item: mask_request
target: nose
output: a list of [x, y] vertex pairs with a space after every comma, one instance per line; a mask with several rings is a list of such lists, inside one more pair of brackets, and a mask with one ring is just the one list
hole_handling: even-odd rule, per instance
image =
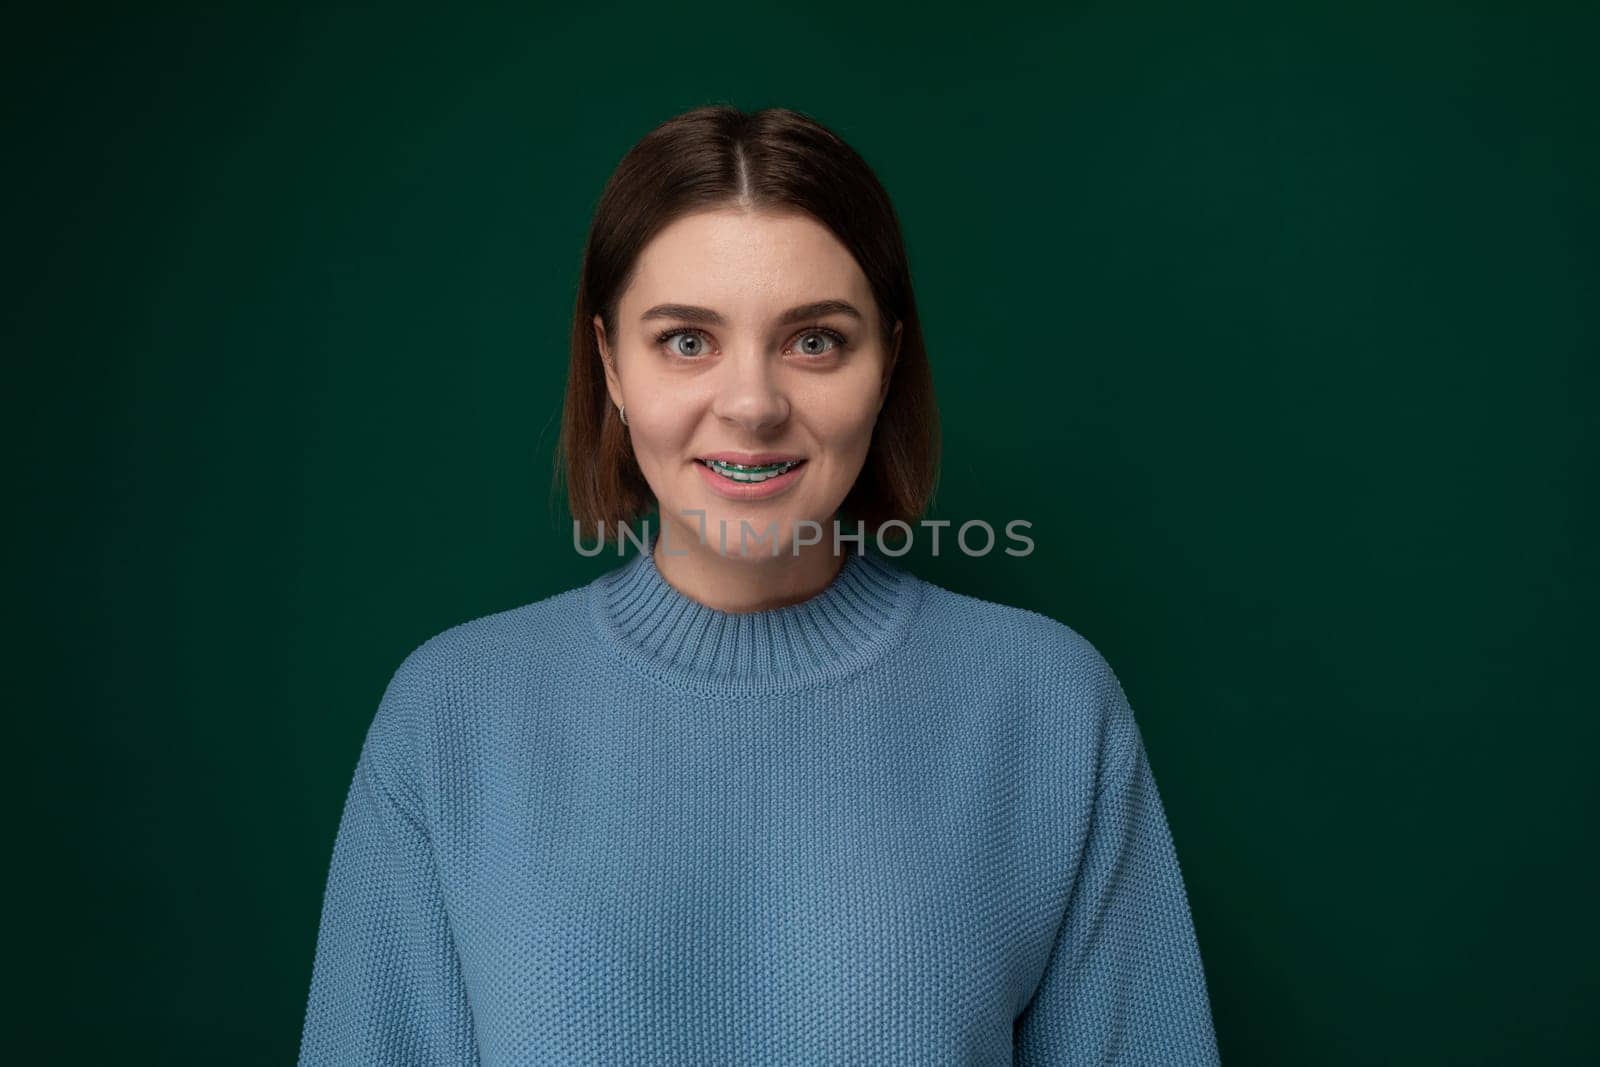
[[724, 360], [718, 369], [721, 379], [717, 386], [713, 410], [718, 418], [752, 432], [761, 432], [780, 425], [788, 418], [790, 407], [777, 373], [766, 353], [758, 348], [744, 348], [732, 357]]

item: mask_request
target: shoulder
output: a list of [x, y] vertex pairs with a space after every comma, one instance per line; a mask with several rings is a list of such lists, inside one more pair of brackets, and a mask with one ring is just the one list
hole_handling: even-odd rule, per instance
[[947, 677], [982, 686], [986, 696], [999, 698], [993, 712], [1013, 742], [1019, 780], [1042, 782], [1045, 809], [1085, 812], [1105, 782], [1123, 780], [1141, 757], [1143, 746], [1139, 725], [1118, 674], [1100, 648], [1075, 626], [1040, 612], [965, 595], [928, 583], [921, 622], [940, 657], [954, 664]]
[[584, 621], [587, 586], [579, 586], [529, 603], [473, 618], [453, 625], [431, 636], [406, 657], [407, 661], [417, 660], [417, 669], [437, 675], [460, 671], [496, 654], [536, 652], [569, 636], [574, 626]]
[[491, 724], [513, 718], [538, 679], [530, 675], [546, 664], [563, 661], [584, 641], [585, 587], [580, 586], [522, 605], [472, 618], [438, 631], [406, 652], [392, 671], [366, 733], [361, 761], [388, 796], [422, 825], [432, 825], [452, 782], [473, 770], [471, 753], [481, 744], [493, 744]]
[[941, 654], [977, 673], [1010, 680], [1022, 705], [1034, 711], [1045, 733], [1069, 733], [1097, 748], [1106, 731], [1132, 718], [1120, 678], [1098, 646], [1079, 629], [1062, 620], [1037, 611], [967, 595], [919, 578], [925, 587], [917, 629]]
[[1022, 668], [1048, 682], [1071, 689], [1096, 688], [1116, 679], [1113, 670], [1099, 648], [1078, 629], [1059, 619], [1037, 611], [967, 595], [919, 578], [924, 588], [919, 626], [936, 638], [975, 648], [994, 661]]
[[480, 710], [485, 700], [494, 697], [494, 679], [507, 677], [507, 670], [524, 670], [568, 655], [571, 647], [583, 641], [587, 586], [579, 586], [532, 602], [466, 620], [438, 631], [409, 650], [393, 670], [368, 737], [414, 756], [424, 756], [457, 721]]

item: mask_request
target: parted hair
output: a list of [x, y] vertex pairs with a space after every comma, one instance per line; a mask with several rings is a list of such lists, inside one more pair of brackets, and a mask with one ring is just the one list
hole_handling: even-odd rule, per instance
[[650, 513], [658, 504], [635, 458], [628, 433], [607, 392], [593, 320], [598, 313], [608, 338], [618, 338], [617, 305], [631, 282], [640, 253], [658, 233], [680, 217], [733, 205], [771, 212], [803, 212], [827, 227], [854, 257], [871, 285], [879, 314], [886, 358], [894, 357], [893, 327], [901, 323], [897, 357], [863, 468], [839, 510], [851, 533], [859, 519], [870, 537], [891, 519], [914, 524], [929, 504], [937, 481], [940, 445], [939, 417], [899, 219], [889, 196], [865, 160], [840, 137], [810, 117], [785, 107], [746, 112], [726, 104], [687, 110], [652, 129], [619, 161], [597, 202], [584, 249], [572, 323], [570, 361], [554, 479], [565, 474], [569, 507], [585, 536], [598, 525], [601, 541]]

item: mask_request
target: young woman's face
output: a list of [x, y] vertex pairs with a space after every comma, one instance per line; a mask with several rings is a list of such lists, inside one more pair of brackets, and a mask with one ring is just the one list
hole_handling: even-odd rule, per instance
[[[871, 286], [853, 257], [826, 228], [808, 216], [758, 214], [730, 208], [690, 215], [668, 226], [644, 250], [617, 312], [617, 337], [607, 337], [598, 315], [594, 321], [613, 404], [626, 405], [627, 426], [641, 470], [655, 494], [674, 550], [705, 542], [728, 555], [773, 555], [769, 531], [776, 534], [779, 553], [790, 555], [797, 522], [807, 519], [820, 525], [823, 543], [831, 545], [833, 518], [862, 468], [886, 393], [892, 353], [885, 351]], [[709, 459], [726, 459], [753, 469], [717, 468]], [[750, 524], [741, 552], [741, 520]]]

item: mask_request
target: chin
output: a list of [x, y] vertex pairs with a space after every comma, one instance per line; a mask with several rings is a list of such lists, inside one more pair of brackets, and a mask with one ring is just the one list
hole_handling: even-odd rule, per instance
[[[797, 526], [805, 520], [805, 516], [781, 514], [755, 507], [744, 509], [726, 506], [725, 502], [706, 502], [687, 506], [704, 512], [704, 541], [709, 548], [729, 558], [740, 558], [755, 561], [793, 555], [793, 542]], [[679, 515], [693, 538], [701, 536], [699, 516], [692, 514], [684, 515], [680, 510]], [[826, 520], [812, 520], [817, 522], [824, 544], [830, 534]], [[745, 533], [741, 545], [741, 521], [749, 523], [750, 530]], [[722, 532], [725, 528], [726, 533], [724, 546]]]

